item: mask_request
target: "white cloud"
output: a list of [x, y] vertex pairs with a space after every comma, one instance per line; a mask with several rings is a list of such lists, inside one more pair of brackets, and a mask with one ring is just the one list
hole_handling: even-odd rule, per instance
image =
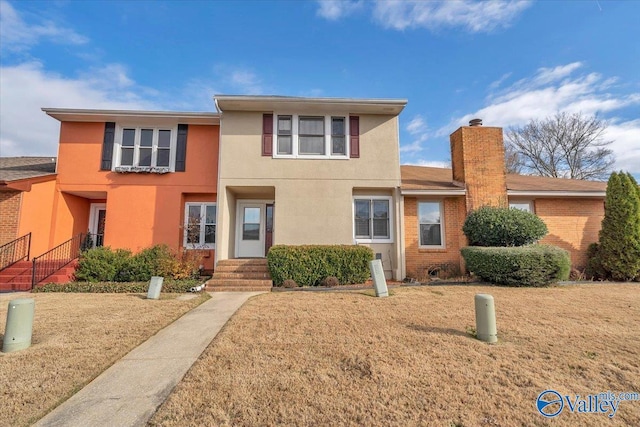
[[254, 73], [250, 71], [242, 69], [238, 69], [233, 71], [230, 75], [230, 84], [234, 87], [240, 90], [240, 92], [250, 94], [255, 94], [255, 95], [263, 93], [263, 89], [261, 81], [258, 76]]
[[415, 152], [423, 150], [423, 143], [429, 138], [428, 129], [426, 122], [422, 116], [417, 115], [405, 126], [405, 130], [412, 136], [412, 142], [408, 144], [402, 144], [400, 147], [400, 152]]
[[[41, 107], [72, 108], [120, 109], [158, 109], [157, 105], [140, 97], [138, 87], [126, 74], [123, 67], [116, 64], [108, 65], [102, 69], [93, 69], [97, 76], [101, 76], [101, 84], [97, 85], [94, 77], [83, 76], [76, 78], [69, 78], [45, 71], [39, 62], [30, 62], [13, 66], [1, 67], [0, 72], [0, 86], [2, 93], [0, 100], [0, 155], [5, 156], [38, 155], [55, 155], [57, 151], [59, 123], [41, 111]], [[121, 72], [113, 73], [113, 69]]]
[[429, 167], [440, 168], [451, 168], [451, 163], [448, 161], [433, 161], [427, 160], [419, 159], [415, 161], [410, 161], [402, 164], [405, 165], [409, 165]]
[[318, 0], [319, 7], [316, 14], [328, 20], [335, 21], [347, 16], [362, 8], [364, 3], [362, 1], [342, 0]]
[[604, 137], [615, 141], [611, 146], [616, 158], [616, 168], [621, 168], [634, 173], [640, 172], [640, 120], [622, 120], [615, 115], [621, 110], [640, 105], [640, 93], [615, 93], [616, 77], [605, 78], [599, 73], [580, 73], [583, 63], [575, 62], [551, 68], [541, 68], [532, 76], [520, 80], [499, 92], [491, 95], [487, 98], [485, 107], [452, 121], [438, 130], [435, 135], [442, 136], [447, 135], [458, 126], [466, 125], [470, 119], [477, 117], [482, 118], [485, 125], [505, 127], [524, 125], [532, 119], [541, 119], [551, 116], [557, 112], [580, 113], [587, 115], [599, 115], [611, 123]]
[[395, 1], [379, 0], [374, 3], [373, 18], [384, 27], [399, 30], [422, 28], [433, 30], [444, 28], [455, 28], [462, 27], [471, 32], [490, 32], [499, 28], [507, 28], [526, 9], [531, 5], [531, 1], [482, 1], [478, 2], [469, 0], [445, 1]]
[[62, 24], [49, 20], [44, 20], [36, 24], [28, 24], [23, 19], [8, 1], [2, 0], [0, 3], [0, 40], [2, 40], [0, 46], [2, 50], [17, 52], [25, 50], [34, 45], [38, 44], [43, 38], [54, 43], [65, 44], [80, 45], [88, 42], [88, 38], [75, 32], [72, 29], [66, 28]]

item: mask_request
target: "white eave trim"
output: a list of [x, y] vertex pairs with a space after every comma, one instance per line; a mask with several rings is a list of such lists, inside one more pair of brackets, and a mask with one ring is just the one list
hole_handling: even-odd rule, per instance
[[162, 122], [163, 121], [172, 121], [186, 124], [217, 125], [220, 123], [220, 113], [194, 112], [151, 111], [137, 110], [114, 110], [80, 109], [52, 108], [42, 108], [41, 110], [50, 116], [62, 122], [101, 122], [114, 121], [112, 122], [139, 120], [147, 122], [152, 121]]
[[607, 195], [605, 191], [554, 191], [548, 190], [544, 191], [538, 190], [508, 190], [507, 193], [508, 196], [519, 197], [571, 197], [594, 198], [603, 198]]
[[466, 189], [452, 189], [450, 190], [401, 190], [401, 194], [404, 196], [460, 196], [466, 194]]

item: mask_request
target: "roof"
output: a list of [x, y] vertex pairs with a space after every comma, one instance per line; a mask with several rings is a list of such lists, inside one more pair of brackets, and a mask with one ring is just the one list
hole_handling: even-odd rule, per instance
[[146, 123], [152, 123], [156, 122], [160, 124], [164, 123], [168, 120], [186, 124], [203, 125], [218, 125], [220, 122], [220, 114], [209, 112], [190, 112], [168, 111], [118, 110], [86, 109], [50, 108], [41, 108], [46, 114], [62, 122], [117, 122], [137, 120], [136, 121], [142, 120]]
[[0, 183], [40, 177], [52, 175], [55, 176], [56, 164], [56, 157], [0, 157]]
[[[581, 197], [605, 197], [607, 183], [603, 182], [557, 178], [511, 174], [507, 174], [507, 193], [511, 196]], [[440, 168], [402, 165], [401, 169], [402, 189], [403, 194], [410, 194], [455, 195], [464, 194], [464, 188], [453, 181], [451, 168]]]
[[215, 95], [214, 100], [219, 111], [271, 111], [275, 110], [308, 113], [335, 113], [372, 114], [397, 115], [404, 109], [408, 101], [404, 99], [376, 99], [354, 98], [314, 98], [279, 96], [256, 96], [234, 95]]

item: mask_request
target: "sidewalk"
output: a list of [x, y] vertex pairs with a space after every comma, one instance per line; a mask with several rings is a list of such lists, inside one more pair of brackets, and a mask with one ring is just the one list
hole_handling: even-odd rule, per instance
[[143, 426], [165, 400], [227, 321], [249, 298], [263, 292], [217, 292], [212, 294], [212, 298], [184, 315], [133, 350], [65, 402], [36, 423], [35, 426], [95, 427], [106, 426]]

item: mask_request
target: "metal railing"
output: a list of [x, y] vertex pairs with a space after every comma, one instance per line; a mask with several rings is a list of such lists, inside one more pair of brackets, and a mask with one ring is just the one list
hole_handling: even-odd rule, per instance
[[16, 262], [29, 259], [30, 254], [31, 232], [12, 241], [0, 246], [0, 270], [4, 269], [16, 263]]
[[80, 233], [69, 240], [55, 247], [41, 255], [33, 258], [32, 279], [32, 289], [40, 282], [50, 276], [63, 267], [75, 259], [79, 257], [83, 240], [83, 233]]

